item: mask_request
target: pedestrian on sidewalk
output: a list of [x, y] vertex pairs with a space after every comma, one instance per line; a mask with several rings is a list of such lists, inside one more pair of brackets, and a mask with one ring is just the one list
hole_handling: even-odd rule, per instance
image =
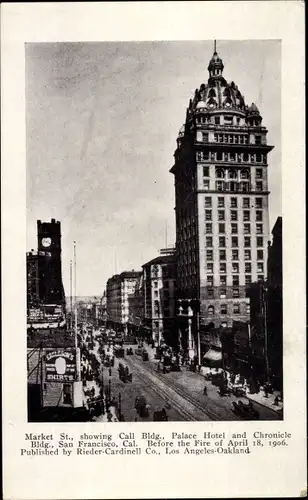
[[113, 376], [112, 375], [112, 369], [113, 368], [109, 367], [109, 377]]
[[274, 403], [272, 403], [276, 406], [280, 405], [279, 404], [279, 397], [277, 394], [274, 400]]
[[268, 388], [266, 384], [264, 387], [264, 397], [267, 398], [268, 398]]
[[205, 385], [203, 391], [203, 395], [207, 395], [207, 385]]

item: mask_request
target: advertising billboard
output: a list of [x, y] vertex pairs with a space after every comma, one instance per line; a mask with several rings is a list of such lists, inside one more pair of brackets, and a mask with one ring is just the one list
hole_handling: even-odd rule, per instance
[[56, 349], [46, 354], [46, 381], [53, 382], [73, 382], [75, 379], [76, 370], [76, 366], [75, 351], [72, 349]]

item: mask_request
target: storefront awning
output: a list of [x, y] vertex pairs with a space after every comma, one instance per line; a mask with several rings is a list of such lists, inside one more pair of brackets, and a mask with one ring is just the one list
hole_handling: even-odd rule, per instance
[[223, 352], [210, 349], [204, 356], [203, 358], [204, 360], [217, 361], [221, 361], [222, 359], [222, 353]]

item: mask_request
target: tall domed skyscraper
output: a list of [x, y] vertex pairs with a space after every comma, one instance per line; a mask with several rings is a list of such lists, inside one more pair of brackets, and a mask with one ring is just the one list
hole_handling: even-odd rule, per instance
[[228, 83], [223, 75], [224, 65], [216, 50], [216, 46], [208, 66], [209, 76], [208, 81], [197, 89], [187, 108], [185, 124], [181, 127], [177, 140], [177, 148], [174, 155], [175, 163], [171, 170], [175, 177], [176, 243], [178, 261], [177, 278], [178, 295], [180, 299], [197, 299], [200, 303], [200, 316], [196, 321], [196, 314], [192, 319], [192, 342], [187, 343], [187, 318], [182, 318], [184, 344], [189, 348], [190, 358], [196, 351], [195, 337], [198, 320], [202, 332], [215, 328], [216, 332], [225, 327], [231, 327], [234, 321], [249, 322], [249, 300], [246, 289], [251, 282], [265, 279], [269, 233], [268, 198], [268, 154], [274, 147], [267, 145], [267, 129], [262, 126], [262, 117], [256, 105], [247, 106], [243, 96], [234, 82]]

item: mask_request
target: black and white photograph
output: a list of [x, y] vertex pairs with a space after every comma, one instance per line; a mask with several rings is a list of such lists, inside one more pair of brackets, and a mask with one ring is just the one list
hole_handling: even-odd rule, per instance
[[283, 419], [283, 298], [281, 176], [281, 40], [208, 40], [195, 41], [83, 42], [25, 43], [27, 242], [27, 358], [28, 422], [274, 421]]

